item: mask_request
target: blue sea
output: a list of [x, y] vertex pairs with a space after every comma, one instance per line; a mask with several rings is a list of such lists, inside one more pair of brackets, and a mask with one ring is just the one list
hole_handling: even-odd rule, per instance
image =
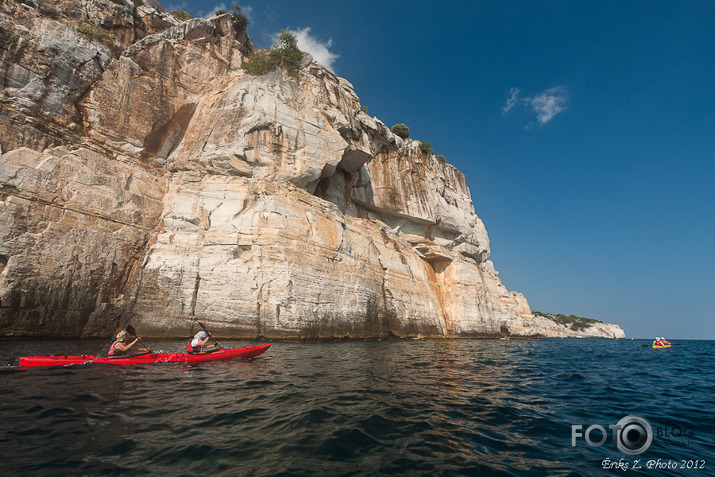
[[[99, 341], [0, 341], [0, 444], [3, 476], [208, 475], [328, 475], [501, 475], [505, 476], [586, 475], [715, 475], [715, 341], [673, 341], [673, 348], [656, 350], [645, 340], [546, 339], [542, 340], [421, 340], [318, 343], [276, 343], [258, 359], [214, 362], [191, 366], [172, 364], [137, 366], [88, 365], [23, 369], [16, 366], [19, 355], [101, 354], [109, 345]], [[181, 340], [148, 341], [154, 349], [182, 350]], [[625, 424], [652, 438], [648, 445], [635, 433], [624, 434]], [[225, 341], [234, 347], [256, 343]]]

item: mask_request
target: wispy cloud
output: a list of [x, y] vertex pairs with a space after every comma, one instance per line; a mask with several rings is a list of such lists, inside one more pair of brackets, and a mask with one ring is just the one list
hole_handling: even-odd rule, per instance
[[205, 18], [209, 18], [213, 16], [217, 10], [229, 11], [227, 10], [229, 10], [224, 2], [216, 4], [207, 14], [201, 15]]
[[510, 95], [502, 109], [502, 115], [504, 115], [510, 111], [515, 106], [518, 104], [519, 100], [520, 88], [511, 87], [509, 93]]
[[248, 19], [250, 23], [253, 23], [254, 19], [253, 14], [253, 7], [248, 5], [242, 7], [242, 12]]
[[532, 98], [530, 104], [537, 116], [539, 123], [543, 125], [549, 122], [553, 117], [566, 109], [568, 105], [568, 94], [564, 87], [556, 87], [543, 91]]
[[330, 50], [332, 46], [332, 40], [330, 39], [324, 42], [321, 41], [311, 34], [311, 29], [308, 27], [292, 31], [291, 32], [296, 36], [298, 43], [298, 47], [300, 50], [310, 54], [317, 62], [333, 70], [333, 65], [335, 61], [340, 55]]
[[551, 121], [555, 116], [568, 108], [569, 97], [567, 89], [562, 86], [557, 86], [543, 91], [533, 96], [520, 98], [520, 89], [513, 87], [509, 90], [509, 96], [505, 104], [502, 109], [502, 115], [506, 115], [510, 111], [516, 107], [521, 105], [535, 114], [539, 125], [544, 125]]
[[[215, 5], [206, 13], [200, 9], [198, 12], [198, 16], [205, 18], [210, 18], [214, 15], [217, 10], [221, 10], [229, 12], [233, 11], [233, 3], [228, 6], [225, 2], [220, 2]], [[249, 19], [249, 23], [253, 21], [252, 14], [253, 8], [250, 6], [241, 6], [241, 12]]]
[[188, 8], [188, 4], [185, 0], [181, 2], [176, 2], [168, 3], [165, 7], [165, 8], [168, 12], [181, 10], [186, 11]]

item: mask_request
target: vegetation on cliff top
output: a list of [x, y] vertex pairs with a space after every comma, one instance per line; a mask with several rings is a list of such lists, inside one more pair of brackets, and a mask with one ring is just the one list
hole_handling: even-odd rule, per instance
[[433, 148], [431, 146], [430, 142], [425, 141], [421, 141], [423, 142], [420, 142], [419, 147], [420, 151], [424, 154], [430, 156], [434, 154]]
[[557, 323], [570, 328], [575, 331], [583, 330], [591, 326], [596, 323], [602, 323], [602, 321], [594, 319], [576, 316], [574, 315], [553, 314], [534, 311], [533, 314], [547, 318]]
[[298, 49], [296, 36], [290, 32], [284, 29], [280, 33], [273, 47], [268, 49], [255, 51], [244, 63], [243, 66], [247, 73], [251, 75], [258, 76], [280, 69], [284, 70], [287, 75], [297, 79], [299, 75], [300, 64], [302, 60], [303, 53]]
[[180, 21], [186, 21], [190, 19], [191, 19], [191, 15], [187, 12], [183, 10], [176, 10], [178, 11], [174, 11], [170, 12], [170, 16], [171, 15], [175, 18]]
[[[242, 9], [239, 4], [234, 4], [230, 12], [222, 9], [216, 9], [213, 14], [215, 16], [219, 16], [224, 15], [230, 13], [233, 25], [234, 30], [237, 32], [245, 31], [250, 22], [246, 16], [242, 13]], [[219, 25], [220, 24], [214, 23], [216, 30], [220, 36], [224, 36], [224, 32]]]
[[409, 138], [410, 131], [408, 127], [404, 124], [396, 124], [391, 128], [391, 132], [399, 137], [403, 139], [405, 139]]
[[[245, 30], [250, 23], [246, 15], [243, 14], [242, 9], [238, 3], [233, 5], [231, 13], [233, 20], [234, 27], [238, 30]], [[222, 10], [218, 10], [214, 13], [218, 15], [220, 12], [227, 13]]]

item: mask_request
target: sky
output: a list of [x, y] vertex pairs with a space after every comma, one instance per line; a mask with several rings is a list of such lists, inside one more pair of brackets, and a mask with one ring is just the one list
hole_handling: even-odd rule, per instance
[[[268, 47], [283, 27], [298, 34], [299, 47], [352, 83], [368, 113], [390, 126], [404, 122], [414, 139], [430, 142], [434, 150], [465, 174], [475, 208], [489, 232], [493, 263], [507, 289], [524, 293], [533, 311], [580, 315], [619, 324], [630, 338], [715, 339], [715, 1], [453, 1], [449, 2], [350, 0], [301, 1], [265, 0], [240, 3], [250, 21], [247, 32], [256, 47]], [[194, 16], [208, 16], [217, 8], [229, 10], [232, 4], [201, 0], [170, 3], [165, 0], [165, 8], [186, 10]]]

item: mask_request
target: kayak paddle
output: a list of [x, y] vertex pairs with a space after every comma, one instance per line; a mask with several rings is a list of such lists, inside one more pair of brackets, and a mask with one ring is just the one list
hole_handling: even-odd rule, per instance
[[147, 352], [151, 352], [150, 348], [144, 344], [140, 337], [137, 336], [136, 331], [132, 325], [127, 325], [126, 329], [127, 333], [136, 338], [147, 351]]

